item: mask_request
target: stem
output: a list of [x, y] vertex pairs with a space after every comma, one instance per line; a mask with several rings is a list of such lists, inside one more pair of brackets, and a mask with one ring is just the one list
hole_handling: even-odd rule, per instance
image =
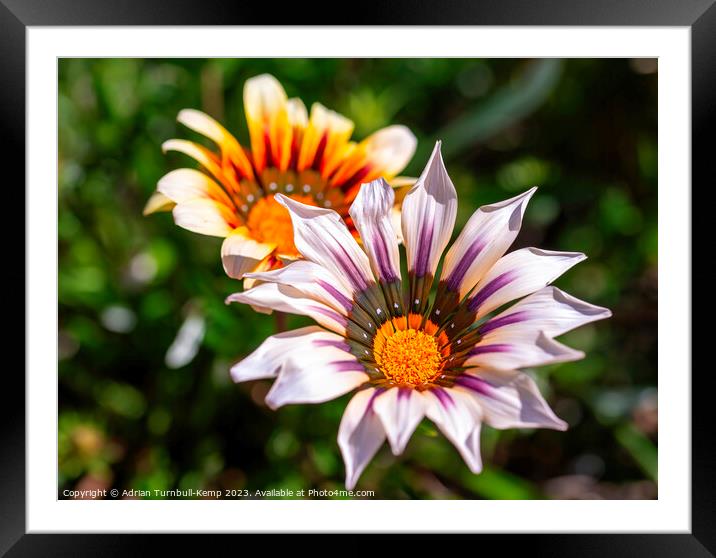
[[274, 312], [275, 322], [275, 329], [277, 334], [281, 332], [286, 331], [287, 327], [286, 320], [287, 317], [285, 313], [276, 311]]

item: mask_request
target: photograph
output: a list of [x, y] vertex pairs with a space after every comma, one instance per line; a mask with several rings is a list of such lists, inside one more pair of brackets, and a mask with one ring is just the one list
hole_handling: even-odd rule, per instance
[[658, 139], [659, 59], [653, 58], [57, 58], [57, 500], [655, 500], [659, 498], [657, 345], [658, 313]]

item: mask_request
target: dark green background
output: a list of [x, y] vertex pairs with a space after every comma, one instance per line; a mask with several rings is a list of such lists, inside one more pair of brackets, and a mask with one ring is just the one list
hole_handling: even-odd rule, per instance
[[[344, 470], [335, 437], [347, 396], [327, 404], [290, 406], [273, 413], [262, 402], [269, 383], [232, 384], [227, 369], [274, 331], [274, 319], [222, 301], [240, 285], [224, 276], [219, 259], [220, 241], [176, 228], [169, 214], [141, 217], [142, 207], [164, 172], [192, 164], [183, 155], [161, 153], [160, 144], [171, 137], [199, 138], [174, 122], [180, 108], [199, 108], [214, 116], [248, 145], [242, 102], [243, 81], [262, 72], [274, 73], [291, 95], [336, 109], [355, 121], [357, 139], [391, 123], [407, 124], [419, 138], [418, 152], [404, 174], [419, 175], [436, 138], [444, 140], [443, 155], [460, 198], [456, 233], [478, 206], [511, 197], [536, 184], [541, 187], [529, 205], [516, 245], [585, 252], [590, 257], [555, 283], [580, 298], [612, 308], [614, 318], [581, 328], [559, 339], [588, 353], [583, 361], [536, 369], [537, 380], [558, 415], [570, 423], [568, 432], [483, 429], [484, 473], [472, 475], [449, 442], [424, 420], [401, 458], [394, 458], [384, 446], [357, 485], [381, 498], [652, 498], [657, 496], [656, 348], [657, 344], [657, 77], [655, 60], [477, 60], [473, 59], [339, 60], [212, 60], [62, 59], [59, 70], [59, 488], [246, 488], [343, 488]], [[205, 322], [205, 332], [195, 357], [181, 367], [168, 367], [165, 356], [186, 318]], [[289, 318], [289, 326], [302, 325], [306, 320]]]

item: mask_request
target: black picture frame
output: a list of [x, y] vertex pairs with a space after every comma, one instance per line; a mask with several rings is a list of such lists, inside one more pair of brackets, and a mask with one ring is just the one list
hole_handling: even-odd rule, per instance
[[[416, 2], [397, 0], [388, 3], [362, 2], [359, 9], [297, 5], [295, 9], [257, 4], [250, 5], [219, 0], [143, 0], [52, 0], [0, 0], [0, 113], [3, 168], [16, 170], [15, 184], [5, 184], [5, 203], [14, 208], [6, 216], [23, 218], [19, 207], [25, 207], [24, 174], [25, 142], [25, 31], [28, 26], [140, 25], [235, 25], [318, 24], [317, 15], [323, 13], [323, 25], [543, 25], [578, 26], [687, 26], [691, 28], [692, 80], [692, 182], [713, 188], [712, 155], [708, 140], [716, 126], [716, 0], [505, 0], [493, 2], [423, 0]], [[716, 442], [708, 426], [714, 422], [711, 411], [714, 373], [707, 367], [692, 373], [692, 530], [690, 534], [489, 535], [502, 553], [528, 549], [531, 554], [554, 556], [715, 556], [716, 548]], [[0, 430], [0, 550], [8, 556], [121, 556], [171, 552], [175, 545], [186, 551], [221, 553], [240, 552], [233, 543], [218, 545], [197, 536], [167, 537], [148, 535], [25, 535], [25, 425], [24, 378], [17, 367], [4, 366]], [[18, 223], [5, 223], [5, 229], [14, 233], [4, 245], [8, 270], [17, 285], [22, 278], [24, 299], [33, 295], [24, 288], [25, 245], [17, 241]], [[25, 339], [25, 329], [14, 325], [8, 328], [12, 336]], [[5, 301], [18, 306], [22, 303], [15, 287]], [[702, 224], [704, 216], [692, 215], [692, 226]], [[23, 342], [19, 339], [5, 344], [8, 349]], [[21, 315], [14, 307], [5, 316]], [[272, 550], [280, 541], [272, 539]], [[689, 374], [688, 369], [673, 373]]]

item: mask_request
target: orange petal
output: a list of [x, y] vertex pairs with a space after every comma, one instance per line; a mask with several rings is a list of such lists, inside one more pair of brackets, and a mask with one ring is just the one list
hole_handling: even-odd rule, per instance
[[295, 167], [298, 160], [305, 130], [308, 124], [308, 116], [306, 108], [303, 102], [297, 98], [288, 99], [287, 105], [289, 125], [291, 126], [293, 131], [292, 135], [291, 152], [291, 167]]
[[329, 110], [319, 103], [313, 103], [311, 110], [311, 114], [302, 143], [298, 163], [298, 171], [311, 167], [321, 171], [322, 176], [328, 176], [336, 167], [340, 160], [339, 156], [343, 153], [354, 128], [353, 122], [336, 112]]
[[331, 180], [333, 184], [341, 186], [347, 194], [346, 202], [350, 202], [356, 196], [359, 185], [381, 177], [389, 181], [407, 165], [415, 151], [417, 140], [410, 130], [404, 126], [395, 125], [384, 128], [371, 135], [347, 153], [341, 165], [335, 173]]

